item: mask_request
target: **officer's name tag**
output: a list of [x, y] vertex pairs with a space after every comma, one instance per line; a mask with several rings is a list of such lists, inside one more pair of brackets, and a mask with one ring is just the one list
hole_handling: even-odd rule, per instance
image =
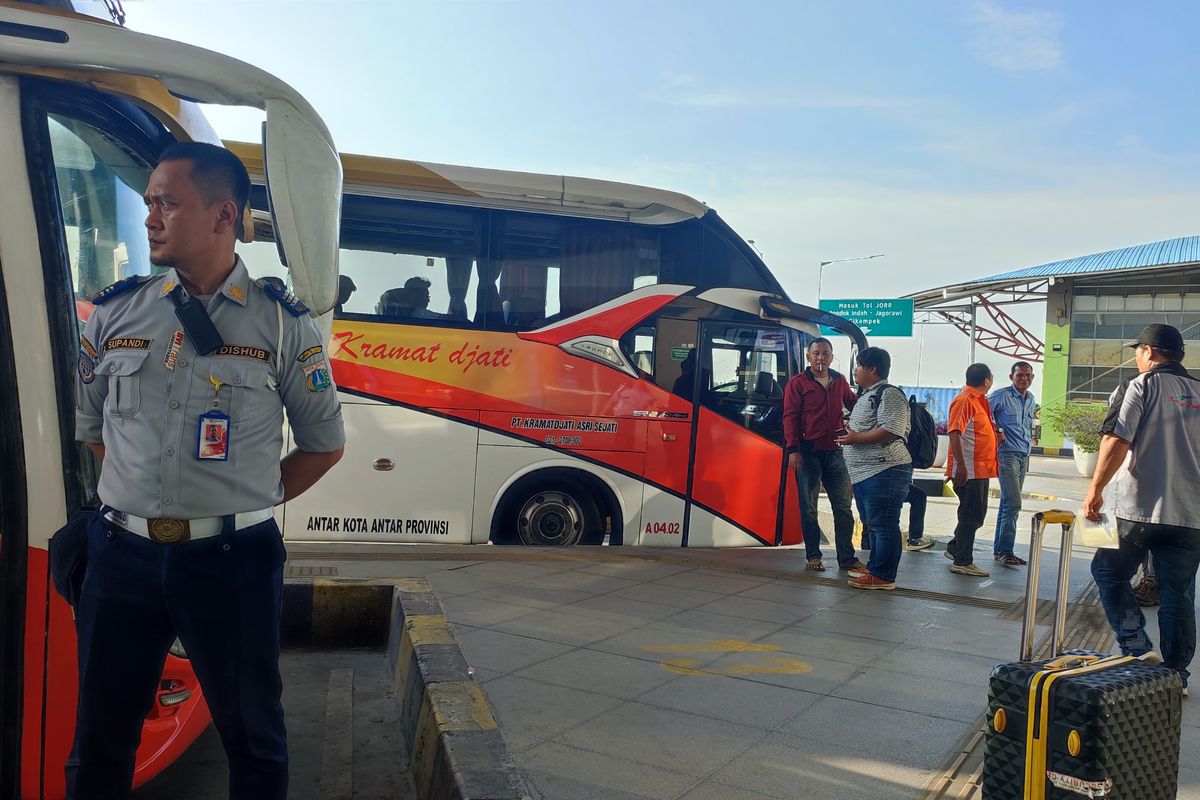
[[222, 412], [213, 410], [200, 415], [196, 459], [201, 460], [227, 460], [229, 450], [230, 428], [230, 417]]

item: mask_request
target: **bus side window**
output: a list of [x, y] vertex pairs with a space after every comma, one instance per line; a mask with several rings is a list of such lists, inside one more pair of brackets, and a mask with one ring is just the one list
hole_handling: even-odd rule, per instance
[[[622, 351], [643, 377], [653, 381], [661, 388], [687, 400], [692, 401], [695, 385], [697, 323], [695, 319], [683, 319], [659, 315], [644, 320], [625, 334], [620, 341]], [[693, 312], [697, 309], [667, 308], [666, 313]], [[709, 305], [691, 298], [687, 298], [688, 303]]]
[[791, 339], [784, 330], [736, 324], [711, 323], [705, 326], [706, 333], [700, 357], [700, 370], [712, 370], [706, 380], [702, 373], [700, 402], [714, 412], [774, 442], [783, 443], [782, 413], [783, 403], [783, 389], [791, 375], [788, 343]]
[[345, 198], [339, 267], [341, 279], [336, 315], [363, 315], [394, 323], [456, 327], [483, 326], [477, 299], [490, 271], [481, 255], [482, 214], [474, 211], [427, 204], [350, 195]]
[[554, 217], [546, 215], [496, 212], [498, 234], [493, 249], [496, 271], [496, 318], [506, 329], [527, 330], [587, 311], [633, 290], [658, 283], [661, 259], [660, 233], [650, 227], [627, 223]]

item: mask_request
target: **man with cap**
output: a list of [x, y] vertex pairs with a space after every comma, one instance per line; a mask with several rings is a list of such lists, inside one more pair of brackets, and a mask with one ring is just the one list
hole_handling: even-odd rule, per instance
[[1196, 648], [1195, 581], [1200, 559], [1200, 433], [1200, 382], [1183, 367], [1184, 341], [1179, 330], [1169, 325], [1152, 323], [1130, 344], [1139, 373], [1116, 391], [1101, 431], [1103, 435], [1097, 466], [1084, 503], [1084, 513], [1089, 520], [1099, 521], [1104, 489], [1113, 481], [1111, 504], [1120, 539], [1119, 548], [1097, 550], [1091, 567], [1105, 612], [1124, 654], [1159, 660], [1145, 629], [1145, 619], [1129, 583], [1147, 551], [1153, 554], [1161, 600], [1158, 616], [1162, 662], [1180, 673], [1187, 695], [1188, 669]]
[[[144, 197], [151, 264], [169, 269], [154, 276], [130, 276], [99, 293], [82, 335], [76, 401], [76, 435], [102, 462], [98, 492], [103, 508], [88, 529], [88, 563], [77, 608], [79, 694], [75, 743], [66, 768], [69, 799], [128, 798], [142, 723], [153, 706], [166, 654], [178, 636], [198, 678], [229, 761], [229, 797], [238, 800], [277, 800], [287, 797], [288, 759], [278, 664], [284, 546], [274, 518], [274, 507], [306, 491], [341, 458], [345, 440], [341, 412], [321, 335], [304, 306], [274, 282], [252, 280], [235, 250], [250, 186], [245, 167], [230, 151], [209, 144], [185, 143], [168, 146], [149, 179]], [[296, 447], [281, 460], [285, 408]]]

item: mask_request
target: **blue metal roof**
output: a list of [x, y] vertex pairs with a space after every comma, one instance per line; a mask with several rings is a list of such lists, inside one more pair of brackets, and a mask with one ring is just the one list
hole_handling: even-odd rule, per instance
[[972, 281], [973, 284], [1023, 278], [1034, 278], [1114, 271], [1196, 262], [1200, 262], [1200, 236], [1188, 236], [1073, 258], [998, 274]]

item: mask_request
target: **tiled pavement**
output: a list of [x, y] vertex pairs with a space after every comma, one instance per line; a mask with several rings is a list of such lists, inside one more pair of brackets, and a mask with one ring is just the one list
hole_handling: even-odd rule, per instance
[[[1001, 605], [1023, 594], [1025, 571], [997, 566], [986, 581], [950, 574], [939, 545], [934, 551], [904, 554], [898, 584], [947, 596], [934, 598], [863, 592], [804, 576], [802, 550], [690, 550], [665, 553], [618, 549], [561, 553], [503, 550], [503, 560], [488, 560], [490, 547], [455, 550], [461, 560], [326, 560], [342, 575], [425, 575], [439, 594], [466, 655], [502, 723], [505, 735], [536, 795], [553, 800], [651, 798], [690, 800], [784, 800], [788, 798], [914, 798], [943, 766], [950, 750], [984, 711], [988, 673], [995, 663], [1016, 656], [1020, 623], [999, 617]], [[1037, 457], [1027, 489], [1063, 498], [1063, 502], [1026, 502], [1026, 508], [1077, 507], [1084, 483], [1064, 472], [1071, 462]], [[1200, 712], [1186, 704], [1182, 764], [1200, 765]], [[930, 502], [928, 534], [944, 540], [952, 529], [953, 500]], [[1180, 797], [1200, 799], [1200, 770], [1183, 768]], [[1071, 572], [1075, 594], [1087, 581], [1087, 554], [1077, 551]], [[1042, 596], [1048, 596], [1057, 553], [1048, 553]], [[977, 561], [987, 569], [995, 566], [985, 551]], [[953, 597], [983, 598], [984, 608]], [[1018, 542], [1029, 539], [1026, 519]]]

